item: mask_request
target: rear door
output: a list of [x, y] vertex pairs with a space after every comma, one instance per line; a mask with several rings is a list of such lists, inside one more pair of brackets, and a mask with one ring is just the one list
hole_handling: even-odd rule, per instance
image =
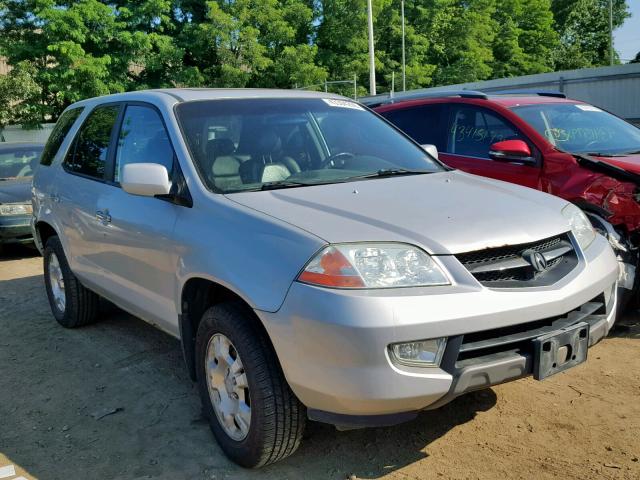
[[110, 144], [115, 133], [114, 127], [118, 118], [121, 106], [117, 104], [108, 104], [95, 107], [88, 115], [79, 129], [62, 162], [62, 170], [56, 177], [53, 207], [63, 233], [67, 256], [74, 272], [87, 287], [97, 290], [104, 288], [108, 276], [101, 258], [102, 232], [100, 221], [96, 218], [98, 198], [107, 194], [112, 187], [106, 183], [105, 173], [111, 156]]
[[187, 207], [177, 205], [169, 199], [131, 195], [122, 190], [119, 183], [124, 165], [132, 163], [158, 163], [165, 166], [174, 180], [181, 175], [170, 140], [161, 115], [152, 105], [141, 103], [127, 103], [124, 108], [121, 124], [116, 136], [113, 169], [106, 174], [111, 184], [105, 195], [99, 197], [97, 209], [106, 216], [100, 226], [102, 247], [101, 261], [102, 267], [110, 272], [108, 288], [114, 302], [126, 309], [174, 335], [178, 334], [177, 313], [175, 304], [178, 247], [175, 243], [173, 234], [177, 217], [182, 209]]
[[[496, 112], [489, 109], [470, 104], [452, 103], [449, 107], [449, 111], [446, 120], [446, 129], [443, 147], [440, 151], [440, 159], [450, 166], [475, 174], [535, 188], [538, 188], [541, 171], [541, 156], [531, 141], [527, 138], [512, 124]], [[489, 158], [489, 151], [492, 144], [500, 141], [518, 139], [525, 141], [529, 146], [533, 154], [538, 160], [537, 164], [531, 165], [514, 162], [496, 161]]]

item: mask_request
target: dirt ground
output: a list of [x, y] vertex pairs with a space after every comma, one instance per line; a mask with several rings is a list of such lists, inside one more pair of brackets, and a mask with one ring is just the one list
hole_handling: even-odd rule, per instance
[[415, 421], [391, 428], [339, 432], [328, 426], [312, 423], [301, 449], [287, 460], [259, 471], [247, 471], [235, 466], [223, 456], [201, 415], [198, 395], [184, 369], [178, 341], [121, 312], [111, 311], [100, 323], [74, 331], [65, 330], [53, 321], [44, 293], [41, 260], [32, 250], [13, 248], [0, 257], [0, 478], [59, 479], [332, 479], [359, 478], [383, 479], [480, 478], [640, 479], [640, 314], [628, 315], [613, 335], [590, 350], [587, 363], [541, 382], [526, 379], [462, 397], [442, 409], [422, 414]]

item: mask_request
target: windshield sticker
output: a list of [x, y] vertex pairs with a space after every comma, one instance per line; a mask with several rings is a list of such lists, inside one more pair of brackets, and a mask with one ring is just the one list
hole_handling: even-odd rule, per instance
[[346, 108], [354, 109], [359, 110], [364, 110], [364, 108], [357, 103], [345, 100], [333, 99], [322, 99], [326, 104], [333, 107]]
[[602, 110], [592, 105], [580, 104], [578, 105], [574, 105], [579, 109], [584, 111], [588, 111], [601, 112]]
[[605, 127], [594, 127], [592, 128], [575, 128], [569, 129], [555, 128], [545, 129], [545, 136], [558, 142], [579, 141], [583, 143], [588, 143], [608, 141], [612, 140], [616, 132]]

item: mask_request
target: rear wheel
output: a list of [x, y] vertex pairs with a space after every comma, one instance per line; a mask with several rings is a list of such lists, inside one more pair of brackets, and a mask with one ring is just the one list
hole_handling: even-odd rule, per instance
[[99, 296], [86, 288], [80, 283], [70, 269], [60, 241], [56, 235], [47, 240], [43, 254], [45, 286], [51, 310], [58, 323], [67, 328], [76, 328], [90, 323], [96, 320], [99, 303]]
[[231, 302], [213, 306], [206, 311], [199, 326], [196, 341], [196, 355], [198, 383], [204, 411], [214, 435], [226, 455], [241, 466], [253, 468], [273, 463], [292, 454], [298, 447], [304, 431], [306, 416], [305, 408], [297, 399], [286, 382], [274, 352], [264, 333], [254, 323], [253, 312], [238, 303]]

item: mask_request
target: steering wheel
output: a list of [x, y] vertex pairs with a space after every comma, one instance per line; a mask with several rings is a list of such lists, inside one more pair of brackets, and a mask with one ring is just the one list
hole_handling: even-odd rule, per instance
[[[344, 167], [346, 159], [353, 158], [356, 156], [352, 153], [348, 152], [340, 152], [329, 156], [323, 160], [320, 167], [323, 169], [334, 168], [339, 168]], [[341, 158], [343, 159], [340, 162], [339, 159]]]
[[592, 148], [592, 146], [593, 146], [603, 142], [602, 141], [601, 139], [595, 139], [590, 141], [584, 146], [585, 150], [588, 150]]
[[17, 178], [31, 176], [33, 175], [33, 170], [29, 164], [27, 164], [20, 170], [16, 176]]

